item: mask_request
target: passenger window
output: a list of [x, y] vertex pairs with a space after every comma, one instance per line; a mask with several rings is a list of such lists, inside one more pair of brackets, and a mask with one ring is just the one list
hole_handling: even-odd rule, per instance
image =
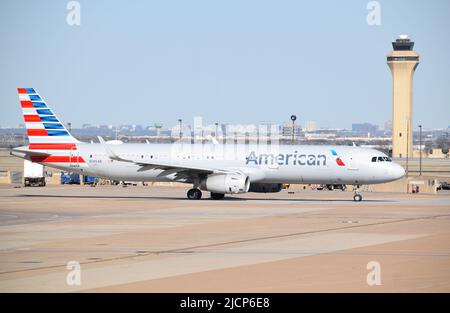
[[375, 162], [377, 161], [377, 157], [372, 157], [372, 160], [370, 161]]
[[383, 160], [384, 162], [383, 157], [378, 157], [378, 162], [383, 162]]

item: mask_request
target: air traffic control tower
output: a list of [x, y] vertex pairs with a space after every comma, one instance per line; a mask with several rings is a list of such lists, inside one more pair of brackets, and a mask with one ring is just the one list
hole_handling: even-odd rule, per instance
[[419, 55], [413, 51], [414, 43], [405, 35], [401, 35], [396, 41], [392, 43], [394, 49], [387, 55], [387, 63], [392, 73], [392, 135], [392, 157], [402, 158], [412, 157], [413, 145], [412, 101], [413, 93], [413, 74], [419, 62]]

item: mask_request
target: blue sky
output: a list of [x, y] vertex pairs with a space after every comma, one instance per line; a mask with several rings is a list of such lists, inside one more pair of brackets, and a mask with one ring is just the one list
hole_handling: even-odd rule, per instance
[[150, 124], [162, 122], [166, 128], [175, 125], [178, 118], [192, 123], [194, 116], [203, 116], [204, 122], [257, 123], [261, 121], [284, 122], [293, 114], [297, 114], [301, 124], [306, 120], [317, 121], [319, 126], [349, 128], [352, 122], [372, 122], [380, 125], [391, 118], [391, 75], [386, 63], [386, 55], [391, 49], [391, 42], [400, 34], [408, 34], [415, 42], [415, 49], [422, 59], [414, 77], [414, 124], [426, 127], [448, 127], [450, 119], [450, 1], [381, 0], [381, 26], [369, 26], [366, 21], [368, 1], [263, 1], [259, 0], [197, 1], [119, 1], [81, 0], [81, 26], [70, 26], [66, 23], [67, 1], [10, 1], [0, 0], [0, 126], [11, 126], [22, 122], [16, 87], [35, 87], [62, 120], [78, 126], [83, 123], [106, 124]]

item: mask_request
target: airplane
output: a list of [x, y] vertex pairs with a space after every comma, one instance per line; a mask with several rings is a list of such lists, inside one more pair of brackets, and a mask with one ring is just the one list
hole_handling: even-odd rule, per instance
[[354, 186], [353, 201], [362, 201], [362, 196], [359, 190], [361, 185], [385, 183], [402, 178], [405, 174], [404, 168], [395, 163], [385, 154], [374, 149], [353, 146], [244, 144], [232, 143], [181, 143], [163, 144], [143, 143], [119, 143], [115, 141], [107, 142], [99, 136], [99, 143], [85, 143], [75, 139], [34, 88], [18, 88], [18, 92], [29, 141], [28, 145], [11, 149], [12, 155], [58, 169], [86, 175], [121, 181], [164, 182], [180, 182], [192, 184], [193, 188], [187, 190], [187, 199], [197, 200], [202, 198], [202, 191], [209, 191], [211, 199], [222, 200], [226, 194], [241, 194], [249, 192], [280, 192], [284, 184], [349, 184]]

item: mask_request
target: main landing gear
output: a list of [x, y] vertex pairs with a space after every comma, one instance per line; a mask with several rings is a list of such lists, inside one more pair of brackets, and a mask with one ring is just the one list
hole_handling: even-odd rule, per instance
[[[187, 194], [187, 198], [191, 200], [197, 200], [201, 199], [202, 195], [202, 191], [200, 189], [196, 188], [191, 188], [193, 189], [188, 190]], [[210, 195], [212, 200], [220, 200], [224, 198], [225, 194], [211, 192]]]
[[358, 202], [363, 200], [361, 199], [363, 198], [359, 191], [359, 185], [357, 185], [353, 187], [354, 197], [353, 195], [353, 200]]
[[191, 188], [193, 189], [188, 190], [187, 194], [187, 198], [191, 200], [197, 200], [201, 199], [202, 195], [202, 194], [201, 190], [196, 188]]

